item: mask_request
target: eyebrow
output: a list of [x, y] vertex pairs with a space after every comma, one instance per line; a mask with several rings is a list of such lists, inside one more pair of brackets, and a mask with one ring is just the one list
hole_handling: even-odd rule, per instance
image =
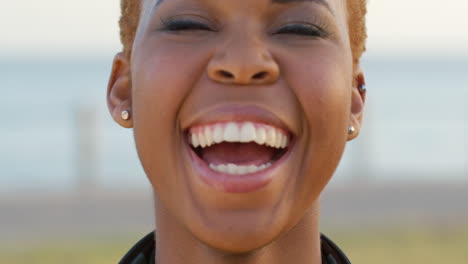
[[[291, 3], [294, 2], [311, 2], [316, 3], [325, 7], [333, 14], [333, 12], [330, 6], [326, 0], [271, 0], [272, 3], [285, 4]], [[162, 1], [164, 0], [159, 0]]]

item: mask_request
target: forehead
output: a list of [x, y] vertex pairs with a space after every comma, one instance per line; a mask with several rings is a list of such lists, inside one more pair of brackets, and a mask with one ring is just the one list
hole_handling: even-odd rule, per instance
[[[249, 0], [249, 2], [258, 1], [264, 2], [272, 4], [281, 4], [304, 3], [312, 3], [320, 5], [325, 7], [333, 13], [333, 10], [339, 10], [345, 0]], [[175, 1], [173, 0], [142, 0], [148, 5], [144, 5], [153, 8], [165, 2]], [[184, 1], [191, 2], [195, 2], [200, 1], [198, 2], [220, 1], [239, 1], [237, 0], [186, 0]]]
[[[281, 3], [285, 4], [295, 2], [314, 2], [323, 5], [328, 6], [328, 4], [327, 0], [268, 0], [272, 3]], [[169, 0], [156, 0], [155, 3], [155, 5], [158, 5]], [[250, 0], [253, 1], [255, 0]]]

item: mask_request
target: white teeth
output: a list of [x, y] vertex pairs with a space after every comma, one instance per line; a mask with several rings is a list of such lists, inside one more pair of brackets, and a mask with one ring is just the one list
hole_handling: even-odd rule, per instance
[[191, 143], [194, 147], [198, 147], [199, 146], [199, 142], [197, 137], [197, 133], [196, 135], [195, 133], [191, 135]]
[[266, 138], [266, 145], [270, 146], [271, 147], [275, 147], [276, 143], [276, 133], [274, 128], [270, 128], [268, 131]]
[[265, 128], [261, 127], [256, 131], [256, 135], [255, 142], [260, 145], [261, 145], [265, 144], [266, 140], [266, 132]]
[[254, 125], [250, 122], [247, 122], [243, 124], [240, 132], [240, 142], [248, 142], [255, 141], [256, 137], [256, 130]]
[[246, 174], [247, 174], [247, 173], [249, 166], [238, 166], [237, 170], [237, 174], [241, 175]]
[[227, 174], [237, 174], [237, 170], [238, 166], [234, 164], [228, 164], [227, 167]]
[[204, 130], [205, 138], [207, 146], [212, 146], [210, 145], [214, 144], [213, 136], [211, 130], [211, 128], [207, 126], [206, 128], [205, 126], [205, 132]]
[[240, 143], [254, 142], [260, 145], [264, 145], [276, 148], [286, 148], [289, 144], [289, 139], [283, 130], [264, 124], [255, 124], [252, 122], [244, 122], [240, 123], [236, 122], [229, 122], [225, 123], [219, 123], [212, 125], [201, 126], [190, 131], [191, 143], [192, 146], [205, 148], [205, 147], [224, 142], [242, 142]]
[[203, 148], [207, 146], [204, 133], [199, 133], [198, 135], [198, 139], [201, 147]]
[[228, 142], [239, 142], [240, 138], [240, 135], [239, 130], [237, 124], [233, 123], [228, 123], [225, 128], [224, 131], [224, 140]]
[[283, 135], [282, 135], [279, 133], [276, 134], [276, 139], [275, 148], [280, 148], [282, 144], [283, 140]]
[[287, 136], [283, 136], [283, 141], [281, 147], [282, 148], [286, 148], [288, 145], [288, 137]]
[[213, 137], [215, 143], [221, 143], [223, 140], [223, 133], [224, 135], [223, 128], [220, 126], [222, 125], [216, 125], [214, 130]]
[[247, 173], [253, 173], [258, 171], [258, 167], [254, 165], [251, 165], [247, 167]]
[[223, 173], [227, 174], [236, 175], [242, 175], [246, 174], [255, 173], [266, 169], [272, 165], [270, 162], [269, 163], [261, 165], [262, 166], [250, 165], [246, 166], [242, 165], [238, 165], [230, 163], [228, 164], [222, 164], [218, 165], [210, 164], [209, 166], [212, 170]]
[[226, 169], [228, 168], [227, 165], [221, 164], [223, 165], [219, 165], [218, 168], [220, 172], [227, 173], [228, 170]]

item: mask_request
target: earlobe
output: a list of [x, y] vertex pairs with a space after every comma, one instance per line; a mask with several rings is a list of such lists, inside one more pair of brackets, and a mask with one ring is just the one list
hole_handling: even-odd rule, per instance
[[362, 122], [366, 97], [366, 92], [364, 75], [359, 65], [357, 65], [353, 76], [354, 76], [353, 80], [351, 98], [350, 124], [350, 127], [353, 127], [353, 131], [348, 133], [348, 141], [352, 140], [358, 136], [359, 134]]
[[123, 127], [128, 128], [134, 127], [131, 116], [132, 99], [131, 101], [131, 88], [130, 65], [129, 61], [123, 53], [119, 53], [115, 55], [112, 67], [112, 70], [108, 84], [107, 95], [107, 102], [109, 111], [114, 121]]

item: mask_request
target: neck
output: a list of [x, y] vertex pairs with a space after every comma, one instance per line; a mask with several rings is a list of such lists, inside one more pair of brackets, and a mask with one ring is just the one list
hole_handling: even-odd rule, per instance
[[164, 208], [155, 197], [156, 227], [156, 264], [197, 264], [201, 263], [208, 264], [262, 264], [266, 263], [271, 264], [321, 264], [321, 259], [319, 221], [319, 205], [318, 201], [314, 203], [298, 224], [286, 233], [281, 235], [272, 242], [259, 249], [243, 254], [229, 254], [218, 250], [208, 246], [199, 240], [175, 219], [173, 215]]

